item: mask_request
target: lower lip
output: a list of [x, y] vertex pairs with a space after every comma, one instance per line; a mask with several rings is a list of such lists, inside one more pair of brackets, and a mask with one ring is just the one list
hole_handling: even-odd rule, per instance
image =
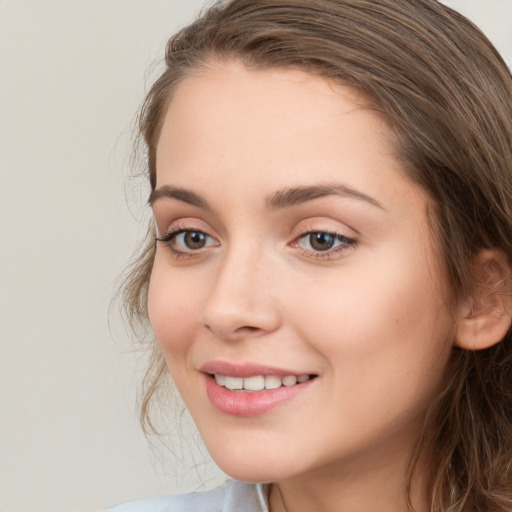
[[304, 391], [314, 379], [288, 387], [283, 386], [277, 389], [248, 392], [232, 391], [222, 386], [218, 385], [213, 377], [206, 375], [206, 389], [208, 397], [213, 405], [222, 412], [233, 416], [246, 417], [258, 416], [264, 414], [279, 405], [292, 399]]

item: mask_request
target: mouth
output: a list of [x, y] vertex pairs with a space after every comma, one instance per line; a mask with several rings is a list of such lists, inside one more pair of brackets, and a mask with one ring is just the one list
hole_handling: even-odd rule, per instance
[[292, 387], [306, 382], [316, 377], [315, 375], [304, 374], [298, 375], [287, 375], [283, 376], [277, 375], [256, 375], [248, 377], [241, 377], [225, 375], [214, 373], [216, 374], [209, 374], [219, 386], [223, 387], [230, 391], [250, 393], [266, 390], [274, 390], [283, 387]]
[[282, 369], [250, 364], [234, 364], [219, 361], [209, 363], [201, 368], [206, 383], [206, 392], [211, 404], [223, 414], [245, 418], [263, 416], [288, 402], [297, 400], [300, 396], [310, 393], [313, 388], [318, 375], [290, 371]]

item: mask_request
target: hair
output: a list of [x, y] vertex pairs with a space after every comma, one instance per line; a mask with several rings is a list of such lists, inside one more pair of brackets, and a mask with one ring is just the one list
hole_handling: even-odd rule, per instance
[[[147, 164], [146, 173], [153, 190], [156, 182], [156, 150], [164, 116], [175, 89], [185, 78], [220, 61], [238, 60], [251, 69], [296, 68], [355, 89], [386, 119], [394, 135], [396, 153], [408, 177], [428, 192], [433, 204], [431, 215], [432, 230], [454, 304], [472, 296], [477, 287], [472, 266], [473, 257], [483, 249], [500, 250], [510, 264], [512, 257], [512, 76], [500, 55], [479, 29], [463, 16], [434, 0], [235, 0], [216, 3], [168, 41], [165, 58], [166, 69], [150, 90], [140, 111], [139, 124]], [[410, 491], [419, 458], [426, 456], [431, 471], [428, 482], [432, 511], [512, 511], [512, 337], [510, 329], [503, 340], [489, 349], [474, 351], [453, 348], [453, 374], [427, 411], [423, 429], [409, 467], [406, 490]], [[126, 311], [133, 326], [147, 326], [147, 290], [156, 246], [150, 228], [147, 242], [130, 268], [123, 290]], [[144, 428], [151, 430], [150, 408], [166, 374], [163, 358], [156, 342], [152, 341], [154, 350], [143, 388], [141, 418]]]

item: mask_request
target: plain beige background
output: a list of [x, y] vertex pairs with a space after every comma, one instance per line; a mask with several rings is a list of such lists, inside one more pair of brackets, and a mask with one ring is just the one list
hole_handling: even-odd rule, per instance
[[[181, 447], [173, 455], [157, 446], [151, 450], [138, 426], [135, 399], [138, 355], [132, 352], [113, 318], [114, 336], [110, 333], [107, 314], [113, 284], [138, 235], [138, 206], [129, 209], [125, 201], [131, 128], [137, 107], [157, 70], [167, 36], [193, 16], [204, 0], [0, 0], [0, 216], [1, 234], [0, 273], [0, 512], [90, 512], [133, 498], [196, 488], [204, 477], [208, 488], [223, 479], [211, 466], [201, 466], [195, 471], [191, 457], [180, 463]], [[452, 0], [448, 2], [478, 22], [512, 65], [512, 0]]]

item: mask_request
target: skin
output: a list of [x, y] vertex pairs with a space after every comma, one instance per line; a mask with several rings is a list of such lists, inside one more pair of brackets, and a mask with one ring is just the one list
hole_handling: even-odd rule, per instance
[[[170, 186], [193, 192], [210, 206], [188, 204], [189, 198], [153, 197], [153, 211], [160, 238], [173, 229], [204, 232], [206, 243], [201, 249], [187, 247], [183, 233], [167, 243], [158, 242], [148, 297], [149, 317], [171, 373], [215, 461], [229, 476], [249, 482], [274, 482], [270, 496], [271, 511], [405, 511], [404, 473], [427, 407], [446, 376], [456, 325], [448, 310], [443, 271], [438, 262], [427, 220], [428, 196], [407, 178], [392, 153], [391, 134], [383, 120], [352, 90], [297, 70], [248, 70], [238, 62], [216, 63], [184, 80], [174, 93], [163, 126], [157, 150], [157, 191]], [[299, 395], [262, 415], [245, 419], [220, 412], [208, 399], [200, 366], [214, 360], [275, 366], [317, 376]], [[269, 198], [284, 189], [337, 183], [349, 188], [350, 194], [334, 194], [269, 210]], [[329, 252], [313, 249], [310, 232], [335, 233], [356, 241], [352, 244], [341, 238]], [[413, 497], [418, 510], [426, 510], [420, 469]]]

